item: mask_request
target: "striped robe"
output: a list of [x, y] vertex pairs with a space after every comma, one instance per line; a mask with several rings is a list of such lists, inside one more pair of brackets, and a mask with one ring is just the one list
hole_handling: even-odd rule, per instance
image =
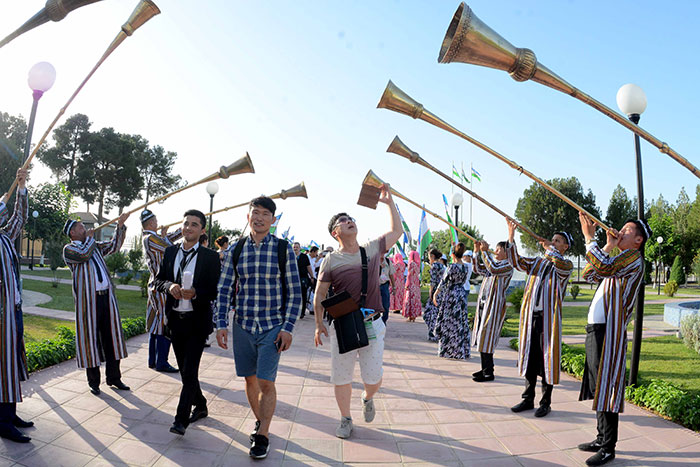
[[519, 325], [519, 358], [518, 367], [520, 376], [524, 376], [527, 370], [530, 347], [534, 307], [538, 289], [543, 287], [543, 345], [545, 377], [548, 384], [559, 384], [561, 353], [562, 318], [562, 306], [563, 298], [569, 278], [573, 268], [573, 263], [565, 258], [553, 247], [547, 249], [544, 257], [527, 258], [519, 255], [515, 244], [509, 243], [507, 248], [508, 260], [513, 267], [528, 274], [521, 306]]
[[15, 263], [19, 267], [17, 254], [14, 248], [14, 241], [20, 235], [23, 225], [26, 221], [28, 210], [27, 193], [26, 189], [17, 191], [14, 211], [13, 215], [0, 230], [0, 376], [0, 402], [5, 403], [22, 402], [20, 382], [26, 380], [28, 375], [24, 341], [21, 329], [22, 323], [22, 315], [17, 313], [16, 305], [17, 299], [17, 286], [14, 268]]
[[627, 327], [632, 317], [643, 275], [643, 258], [639, 250], [629, 249], [612, 258], [593, 242], [586, 253], [587, 264], [582, 275], [586, 281], [592, 283], [600, 283], [599, 287], [604, 287], [604, 307], [606, 319], [606, 328], [596, 384], [596, 392], [593, 398], [593, 410], [614, 412], [618, 413], [623, 412], [627, 342]]
[[479, 254], [472, 255], [472, 263], [475, 272], [483, 276], [476, 307], [474, 328], [475, 342], [479, 352], [486, 353], [494, 353], [506, 315], [506, 302], [505, 295], [513, 274], [513, 268], [507, 260], [496, 261], [489, 252], [481, 251], [483, 263], [479, 263]]
[[[93, 267], [89, 259], [93, 258], [107, 270], [103, 256], [118, 252], [125, 238], [126, 226], [116, 229], [112, 240], [108, 242], [96, 242], [93, 237], [88, 237], [85, 242], [79, 243], [74, 241], [64, 246], [63, 255], [66, 263], [72, 271], [73, 285], [73, 293], [76, 311], [76, 337], [77, 363], [79, 368], [86, 368], [99, 367], [104, 356], [98, 347], [97, 336], [96, 305], [96, 286], [94, 282]], [[126, 343], [123, 333], [114, 286], [108, 277], [110, 292], [110, 310], [111, 342], [102, 343], [113, 347], [116, 361], [127, 357]]]
[[143, 232], [142, 237], [143, 248], [147, 258], [147, 264], [150, 275], [148, 286], [148, 298], [146, 319], [147, 319], [146, 327], [150, 334], [163, 335], [165, 322], [165, 308], [166, 294], [157, 291], [154, 285], [164, 254], [166, 248], [182, 237], [182, 230], [179, 229], [163, 237], [152, 231], [147, 230]]

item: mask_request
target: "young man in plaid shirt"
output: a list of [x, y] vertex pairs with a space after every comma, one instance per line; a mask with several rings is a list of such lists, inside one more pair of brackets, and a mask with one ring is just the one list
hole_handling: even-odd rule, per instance
[[[278, 250], [280, 240], [269, 232], [275, 217], [276, 205], [269, 197], [260, 197], [251, 201], [247, 217], [251, 232], [249, 236], [242, 237], [225, 258], [218, 287], [217, 314], [217, 340], [220, 347], [227, 349], [228, 335], [228, 311], [234, 311], [235, 315], [232, 327], [233, 351], [237, 375], [246, 379], [246, 393], [250, 406], [256, 417], [255, 429], [250, 437], [251, 443], [250, 456], [256, 459], [266, 458], [269, 448], [269, 428], [276, 404], [275, 380], [281, 352], [290, 349], [294, 325], [301, 312], [302, 302], [301, 286], [296, 258], [292, 247], [288, 242], [285, 249]], [[282, 263], [285, 271], [279, 271]], [[240, 254], [236, 260], [237, 250]]]

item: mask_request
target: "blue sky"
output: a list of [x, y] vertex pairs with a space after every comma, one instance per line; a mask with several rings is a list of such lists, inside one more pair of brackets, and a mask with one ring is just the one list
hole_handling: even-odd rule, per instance
[[[636, 193], [633, 134], [578, 100], [533, 82], [517, 83], [504, 72], [458, 63], [443, 65], [436, 63], [440, 45], [458, 1], [247, 2], [241, 1], [156, 1], [163, 12], [141, 28], [107, 60], [66, 113], [86, 113], [96, 129], [109, 125], [121, 132], [137, 133], [179, 154], [175, 172], [194, 182], [249, 152], [257, 172], [221, 181], [214, 208], [237, 204], [262, 193], [271, 194], [305, 181], [310, 198], [279, 201], [282, 231], [289, 227], [297, 240], [334, 244], [325, 227], [333, 213], [346, 210], [358, 219], [361, 239], [372, 238], [389, 228], [384, 207], [374, 211], [355, 205], [363, 176], [370, 168], [403, 194], [441, 213], [443, 192], [449, 197], [453, 188], [436, 175], [385, 151], [394, 135], [446, 173], [454, 163], [475, 166], [484, 180], [475, 187], [481, 195], [510, 214], [530, 180], [469, 143], [423, 122], [375, 107], [389, 79], [435, 114], [543, 178], [578, 176], [584, 187], [592, 189], [604, 213], [614, 186], [621, 183], [632, 197]], [[539, 61], [578, 88], [616, 110], [615, 95], [621, 85], [631, 82], [643, 87], [649, 103], [640, 125], [698, 165], [699, 96], [693, 90], [700, 74], [696, 30], [700, 2], [674, 1], [663, 6], [652, 1], [473, 1], [469, 4], [479, 18], [516, 46], [534, 49]], [[0, 110], [27, 116], [32, 101], [25, 74], [37, 61], [48, 60], [57, 68], [57, 84], [41, 99], [34, 136], [35, 142], [117, 32], [137, 2], [132, 0], [107, 0], [72, 12], [63, 22], [43, 25], [0, 49]], [[663, 195], [674, 202], [682, 185], [692, 196], [698, 180], [691, 173], [643, 141], [645, 195], [648, 199]], [[174, 222], [187, 207], [208, 211], [209, 199], [202, 185], [154, 207], [162, 222]], [[0, 35], [8, 34], [43, 6], [43, 0], [27, 0], [1, 6]], [[506, 236], [503, 218], [475, 200], [472, 221], [491, 243]], [[245, 209], [222, 214], [218, 220], [228, 227], [245, 226]], [[416, 236], [421, 212], [400, 201], [401, 210]], [[32, 183], [50, 180], [49, 171], [37, 166]], [[131, 235], [139, 231], [135, 216], [129, 222]], [[441, 223], [428, 219], [432, 230], [442, 229]]]

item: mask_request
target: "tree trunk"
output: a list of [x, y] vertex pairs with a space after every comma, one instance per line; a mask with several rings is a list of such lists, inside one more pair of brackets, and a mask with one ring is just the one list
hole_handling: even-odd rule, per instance
[[[100, 225], [101, 223], [100, 219], [102, 218], [104, 203], [105, 189], [106, 188], [102, 187], [100, 193], [98, 207], [97, 224]], [[102, 240], [102, 229], [100, 229], [100, 230], [96, 232], [96, 240]]]

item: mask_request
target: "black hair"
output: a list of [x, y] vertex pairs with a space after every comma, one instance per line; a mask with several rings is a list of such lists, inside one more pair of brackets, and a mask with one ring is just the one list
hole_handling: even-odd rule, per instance
[[201, 222], [201, 227], [204, 229], [206, 226], [206, 219], [205, 215], [201, 211], [194, 209], [190, 209], [184, 213], [183, 217], [192, 216], [198, 217]]
[[320, 249], [316, 246], [312, 246], [309, 250], [310, 254], [311, 253], [318, 251]]
[[645, 245], [648, 239], [647, 233], [641, 224], [642, 221], [635, 219], [629, 219], [623, 225], [630, 223], [634, 223], [636, 231], [638, 236], [641, 236], [643, 239], [638, 249], [643, 252], [645, 248]]
[[332, 234], [334, 226], [339, 218], [344, 216], [349, 217], [349, 215], [345, 212], [341, 212], [331, 217], [331, 218], [328, 224], [328, 228], [329, 234]]
[[249, 210], [255, 207], [260, 207], [268, 210], [274, 215], [276, 211], [276, 205], [272, 199], [268, 197], [264, 196], [259, 197], [255, 198], [250, 202], [249, 206]]
[[205, 233], [204, 233], [200, 235], [199, 239], [199, 243], [201, 244], [208, 240], [208, 235]]
[[430, 251], [430, 255], [434, 258], [439, 260], [442, 256], [442, 254], [438, 249], [434, 248]]
[[497, 243], [496, 247], [500, 247], [504, 249], [506, 249], [508, 245], [508, 242], [506, 241], [501, 241]]
[[215, 240], [216, 245], [220, 247], [222, 247], [224, 244], [229, 242], [229, 238], [227, 236], [223, 235], [222, 235]]
[[456, 257], [461, 259], [463, 256], [466, 250], [466, 246], [463, 242], [459, 242], [455, 247], [453, 253]]

